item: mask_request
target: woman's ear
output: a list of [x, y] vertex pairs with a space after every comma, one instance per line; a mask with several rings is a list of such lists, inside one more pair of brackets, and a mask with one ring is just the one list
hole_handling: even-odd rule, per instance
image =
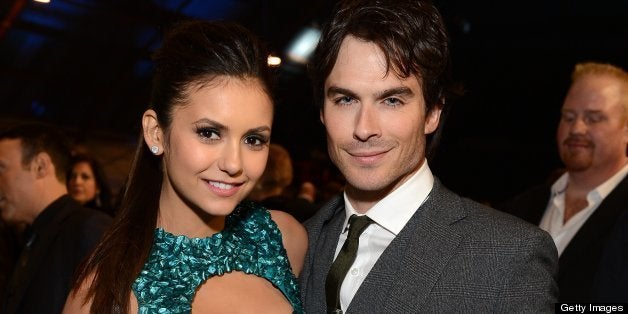
[[142, 122], [144, 139], [150, 150], [153, 154], [157, 155], [161, 155], [164, 150], [164, 136], [163, 131], [158, 122], [157, 115], [155, 111], [151, 109], [145, 111], [142, 118]]

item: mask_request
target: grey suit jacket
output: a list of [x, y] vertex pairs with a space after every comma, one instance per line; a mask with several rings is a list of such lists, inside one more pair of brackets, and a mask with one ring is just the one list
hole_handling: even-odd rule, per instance
[[[471, 312], [478, 313], [553, 312], [558, 292], [555, 278], [557, 271], [557, 252], [551, 237], [540, 229], [517, 218], [483, 206], [470, 200], [458, 196], [445, 188], [439, 181], [435, 180], [434, 187], [427, 199], [381, 256], [360, 287], [348, 308], [346, 313], [372, 313]], [[333, 260], [345, 213], [342, 197], [336, 197], [306, 223], [309, 235], [309, 246], [300, 278], [304, 307], [307, 313], [322, 313], [326, 312], [325, 289], [325, 278]]]

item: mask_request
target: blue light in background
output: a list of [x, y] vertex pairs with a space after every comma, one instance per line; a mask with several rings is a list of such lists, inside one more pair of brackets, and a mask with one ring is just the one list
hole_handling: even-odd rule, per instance
[[38, 117], [42, 117], [44, 114], [46, 110], [46, 107], [42, 104], [35, 100], [31, 103], [30, 110], [31, 112], [34, 116]]
[[23, 10], [20, 19], [25, 22], [34, 24], [49, 28], [60, 30], [67, 29], [69, 25], [64, 21], [49, 14], [48, 12], [43, 11]]
[[150, 75], [152, 70], [153, 64], [151, 61], [147, 60], [139, 60], [134, 64], [133, 73], [135, 76], [140, 77], [146, 77]]
[[223, 18], [231, 16], [236, 7], [235, 1], [219, 0], [213, 0], [209, 1], [205, 0], [194, 0], [188, 1], [184, 0], [180, 1], [166, 0], [155, 0], [154, 3], [159, 6], [166, 8], [172, 11], [176, 10], [185, 2], [185, 6], [181, 9], [180, 13], [184, 14], [191, 17], [200, 18], [207, 20]]
[[87, 3], [80, 5], [74, 2], [63, 1], [59, 1], [51, 0], [51, 2], [47, 5], [47, 9], [52, 11], [61, 12], [64, 14], [72, 15], [76, 16], [81, 15], [88, 13], [85, 6]]

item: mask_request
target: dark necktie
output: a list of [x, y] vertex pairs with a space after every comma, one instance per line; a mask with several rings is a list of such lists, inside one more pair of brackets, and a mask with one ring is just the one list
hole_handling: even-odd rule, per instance
[[356, 257], [359, 244], [359, 238], [361, 234], [373, 221], [365, 215], [363, 216], [352, 215], [349, 220], [349, 229], [347, 238], [338, 255], [331, 267], [327, 276], [325, 285], [326, 289], [326, 299], [328, 312], [333, 313], [342, 313], [340, 306], [340, 289], [348, 270], [352, 265]]

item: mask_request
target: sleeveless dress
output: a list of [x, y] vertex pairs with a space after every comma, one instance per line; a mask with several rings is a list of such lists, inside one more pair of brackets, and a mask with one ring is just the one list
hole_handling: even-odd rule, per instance
[[218, 276], [235, 271], [256, 275], [269, 281], [284, 294], [293, 307], [293, 313], [303, 313], [297, 282], [290, 266], [286, 251], [282, 243], [282, 236], [277, 226], [266, 209], [251, 202], [243, 202], [226, 218], [224, 230], [206, 238], [189, 238], [185, 236], [176, 236], [159, 228], [155, 229], [153, 245], [147, 261], [132, 287], [138, 301], [140, 314], [155, 313], [190, 313], [193, 299], [197, 288], [212, 276]]

